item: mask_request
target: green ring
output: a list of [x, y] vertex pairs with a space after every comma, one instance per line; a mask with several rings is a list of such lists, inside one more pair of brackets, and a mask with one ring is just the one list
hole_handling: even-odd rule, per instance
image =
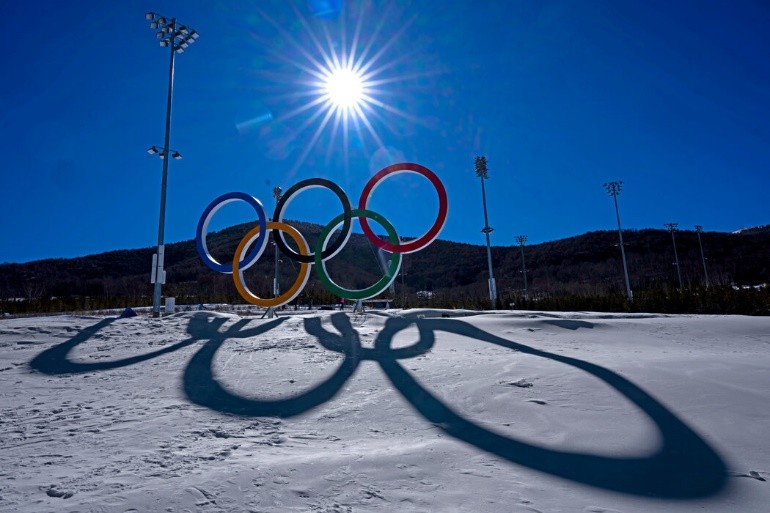
[[[321, 232], [316, 242], [315, 249], [315, 266], [318, 277], [327, 290], [345, 299], [360, 300], [371, 298], [383, 292], [396, 278], [401, 262], [401, 253], [394, 253], [389, 266], [384, 276], [373, 285], [365, 289], [357, 290], [346, 289], [337, 285], [328, 275], [325, 265], [325, 261], [321, 255], [331, 232], [344, 222], [344, 213], [334, 218]], [[360, 209], [352, 209], [350, 216], [355, 217], [365, 217], [378, 223], [386, 229], [390, 242], [395, 245], [400, 242], [398, 235], [391, 223], [383, 216], [373, 211]]]

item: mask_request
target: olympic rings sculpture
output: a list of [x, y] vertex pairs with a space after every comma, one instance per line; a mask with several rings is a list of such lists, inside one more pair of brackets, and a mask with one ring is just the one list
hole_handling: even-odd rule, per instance
[[[358, 208], [352, 208], [349, 198], [337, 184], [327, 179], [317, 178], [302, 180], [288, 189], [278, 201], [272, 219], [268, 219], [265, 208], [257, 198], [242, 192], [227, 193], [214, 199], [204, 210], [196, 228], [196, 242], [198, 253], [204, 264], [214, 271], [232, 275], [236, 289], [244, 300], [259, 307], [279, 307], [292, 301], [301, 293], [309, 278], [311, 265], [315, 265], [317, 276], [327, 290], [345, 299], [362, 300], [377, 296], [389, 287], [396, 277], [401, 266], [401, 255], [422, 250], [435, 240], [445, 223], [448, 212], [448, 202], [445, 188], [439, 178], [428, 168], [414, 163], [401, 163], [388, 166], [374, 175], [365, 186], [359, 199]], [[384, 179], [402, 173], [415, 173], [427, 178], [437, 191], [439, 202], [438, 214], [434, 223], [423, 235], [403, 244], [394, 227], [383, 215], [367, 209], [371, 196]], [[357, 218], [366, 237], [373, 245], [394, 255], [382, 278], [367, 288], [354, 290], [341, 287], [332, 280], [325, 264], [343, 249], [351, 234], [353, 218]], [[296, 229], [283, 221], [284, 211], [294, 198], [303, 191], [319, 187], [329, 189], [339, 198], [343, 211], [323, 228], [312, 251], [303, 235]], [[206, 241], [209, 224], [215, 213], [225, 205], [237, 201], [242, 201], [250, 205], [257, 212], [258, 222], [241, 240], [230, 263], [220, 263], [211, 256]], [[275, 298], [260, 298], [249, 289], [242, 273], [257, 262], [267, 246], [269, 231], [278, 248], [284, 255], [300, 264], [298, 277], [289, 289]], [[369, 224], [369, 220], [379, 223], [387, 233], [387, 240], [383, 240], [374, 233]], [[329, 239], [340, 225], [343, 233], [330, 244]], [[293, 240], [299, 251], [294, 250], [286, 244], [285, 233]]]

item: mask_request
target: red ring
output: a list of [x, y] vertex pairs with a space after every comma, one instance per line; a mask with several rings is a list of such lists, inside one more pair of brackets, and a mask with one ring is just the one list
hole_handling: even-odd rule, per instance
[[426, 233], [412, 241], [402, 244], [394, 244], [383, 240], [376, 236], [370, 227], [366, 218], [361, 217], [359, 221], [365, 235], [377, 247], [393, 253], [410, 253], [418, 251], [430, 244], [438, 235], [446, 221], [448, 210], [448, 202], [445, 188], [439, 178], [430, 169], [415, 163], [397, 163], [389, 166], [381, 170], [371, 178], [362, 191], [358, 208], [364, 210], [368, 210], [368, 204], [371, 194], [383, 179], [389, 175], [406, 171], [414, 172], [427, 178], [434, 185], [439, 197], [439, 209], [437, 218], [434, 224]]

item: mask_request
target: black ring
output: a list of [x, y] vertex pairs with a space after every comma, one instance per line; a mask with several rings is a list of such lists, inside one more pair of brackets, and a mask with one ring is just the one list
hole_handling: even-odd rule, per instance
[[[339, 252], [350, 236], [352, 225], [351, 206], [349, 198], [339, 186], [330, 180], [319, 178], [311, 178], [299, 182], [287, 190], [277, 203], [273, 218], [273, 222], [283, 222], [283, 209], [290, 203], [292, 196], [306, 189], [317, 187], [323, 187], [332, 191], [340, 200], [342, 204], [344, 217], [342, 229], [343, 235], [336, 238], [332, 244], [322, 251], [321, 256], [323, 260], [329, 259]], [[289, 248], [281, 231], [274, 230], [272, 236], [277, 246], [284, 255], [295, 261], [306, 263], [314, 263], [316, 254], [302, 255]]]

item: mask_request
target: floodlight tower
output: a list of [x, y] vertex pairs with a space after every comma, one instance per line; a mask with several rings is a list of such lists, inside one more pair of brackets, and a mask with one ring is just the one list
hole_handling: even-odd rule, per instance
[[477, 156], [475, 159], [475, 168], [476, 174], [481, 180], [483, 208], [485, 225], [481, 231], [485, 234], [486, 238], [487, 253], [489, 276], [489, 294], [493, 309], [496, 305], [497, 295], [495, 280], [493, 274], [490, 241], [490, 233], [494, 230], [489, 225], [486, 204], [485, 185], [483, 180], [488, 179], [487, 170], [487, 161], [485, 156]]
[[522, 261], [522, 269], [524, 284], [524, 295], [525, 301], [528, 301], [528, 293], [527, 278], [525, 262], [524, 249], [528, 237], [525, 235], [518, 235], [515, 239], [520, 246]]
[[705, 282], [706, 288], [710, 288], [710, 283], [706, 265], [701, 238], [701, 234], [703, 231], [703, 227], [700, 225], [696, 225], [695, 227], [698, 239], [702, 260], [705, 278]]
[[145, 18], [150, 21], [150, 29], [157, 29], [156, 36], [161, 47], [168, 47], [170, 51], [164, 145], [162, 151], [155, 147], [150, 148], [149, 153], [159, 153], [163, 162], [157, 251], [153, 258], [152, 280], [154, 285], [152, 317], [160, 317], [160, 303], [163, 283], [165, 283], [164, 258], [164, 234], [168, 164], [169, 159], [164, 157], [170, 155], [176, 159], [181, 158], [180, 154], [175, 151], [171, 155], [169, 145], [170, 141], [171, 113], [174, 72], [174, 59], [176, 53], [183, 53], [199, 36], [196, 31], [177, 22], [176, 18], [167, 18], [152, 12], [147, 12]]
[[680, 290], [684, 289], [681, 276], [680, 267], [676, 245], [675, 236], [675, 232], [678, 231], [678, 223], [667, 223], [663, 225], [671, 232], [675, 256], [675, 265], [677, 269]]
[[[278, 297], [280, 295], [279, 280], [279, 259], [278, 246], [274, 241], [275, 251], [275, 270], [273, 286], [273, 291], [274, 297]], [[276, 201], [276, 206], [281, 199], [282, 195], [282, 188], [277, 186], [273, 188], [273, 195]], [[274, 237], [278, 236], [277, 232], [274, 232]]]
[[617, 196], [621, 193], [623, 181], [614, 181], [603, 184], [609, 194], [613, 197], [615, 206], [619, 237], [619, 242], [621, 253], [628, 299], [629, 301], [633, 301], [633, 294], [630, 286], [630, 282], [629, 278], [622, 234], [621, 224], [619, 214]]

